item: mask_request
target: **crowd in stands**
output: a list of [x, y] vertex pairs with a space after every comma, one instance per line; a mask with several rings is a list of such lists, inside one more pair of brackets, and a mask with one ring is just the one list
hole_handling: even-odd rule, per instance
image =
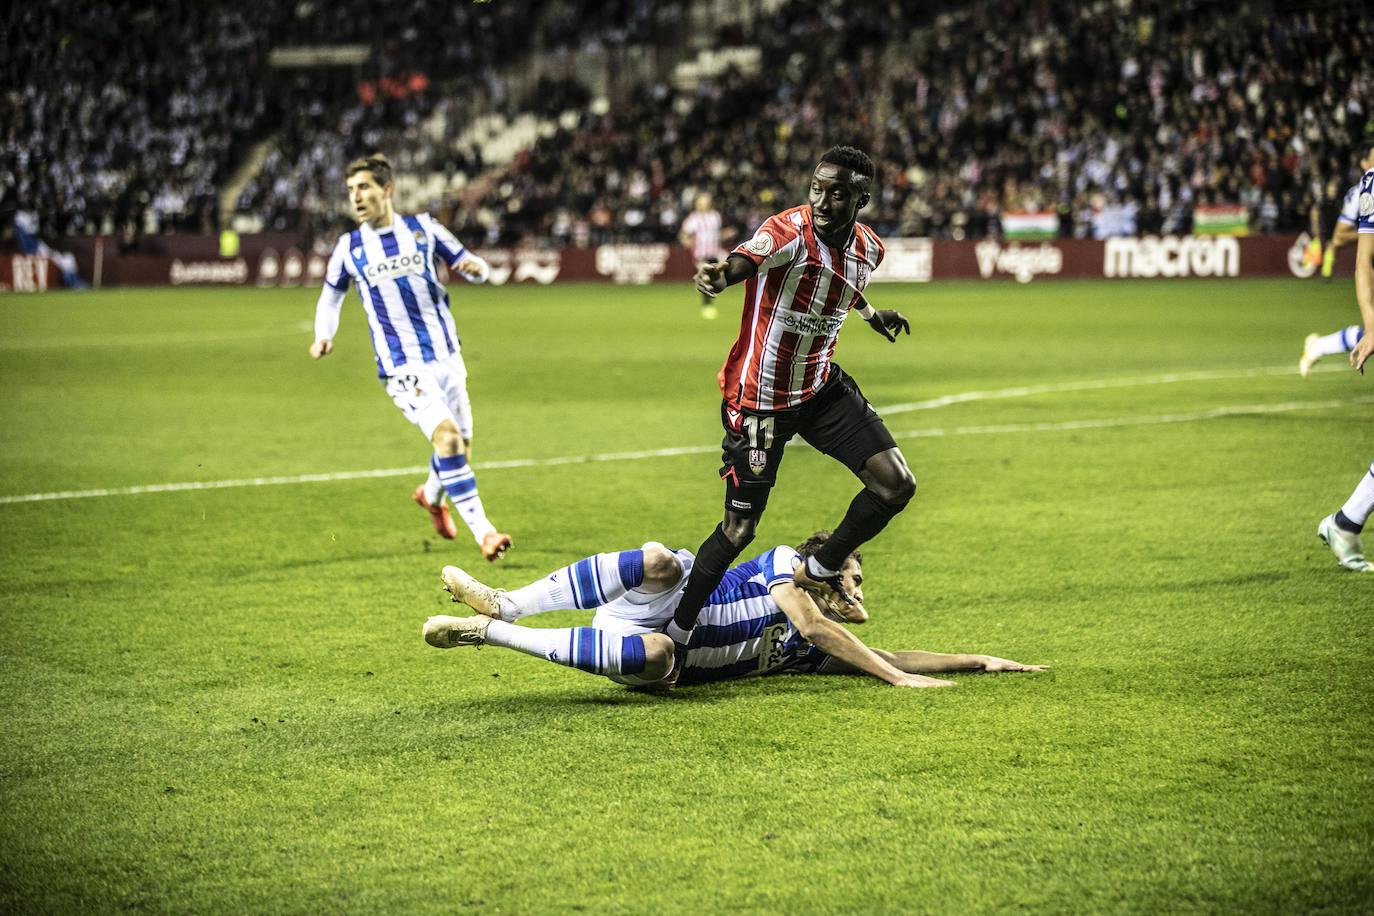
[[[268, 155], [235, 204], [268, 227], [327, 236], [352, 223], [342, 192], [344, 163], [361, 152], [384, 150], [402, 172], [463, 175], [467, 190], [436, 208], [469, 244], [592, 244], [610, 241], [672, 241], [695, 193], [707, 190], [737, 234], [748, 234], [765, 215], [803, 201], [806, 177], [820, 152], [836, 141], [865, 148], [880, 167], [876, 195], [863, 218], [885, 235], [975, 238], [998, 234], [1006, 211], [1053, 211], [1065, 236], [1189, 232], [1195, 206], [1243, 203], [1255, 232], [1307, 230], [1314, 207], [1336, 206], [1325, 188], [1349, 185], [1358, 145], [1374, 138], [1373, 31], [1354, 4], [1280, 7], [1201, 0], [981, 0], [913, 15], [900, 3], [789, 0], [748, 28], [724, 26], [713, 43], [749, 43], [763, 52], [758, 72], [729, 69], [686, 89], [661, 81], [632, 87], [600, 106], [574, 78], [545, 79], [525, 98], [512, 97], [506, 69], [530, 54], [667, 42], [691, 1], [616, 0], [593, 8], [565, 0], [499, 0], [485, 4], [410, 0], [347, 9], [310, 0], [250, 9], [218, 0], [142, 6], [127, 0], [54, 0], [5, 12], [12, 53], [4, 58], [6, 104], [0, 117], [0, 205], [33, 212], [47, 237], [98, 232], [210, 231], [220, 224], [218, 191], [255, 141], [274, 136]], [[491, 164], [460, 138], [464, 126], [485, 112], [523, 110], [559, 119], [562, 126], [505, 164]], [[357, 70], [272, 70], [267, 61], [274, 46], [367, 44], [368, 62]]]
[[[260, 171], [240, 195], [237, 210], [259, 215], [271, 229], [303, 228], [313, 234], [330, 234], [348, 225], [351, 213], [341, 195], [344, 164], [362, 152], [384, 150], [401, 173], [443, 172], [449, 184], [464, 184], [487, 171], [479, 146], [461, 139], [463, 129], [481, 114], [529, 112], [552, 120], [568, 110], [586, 109], [592, 100], [586, 87], [571, 79], [543, 77], [517, 98], [505, 69], [532, 53], [555, 57], [574, 51], [671, 41], [670, 33], [684, 12], [681, 1], [613, 0], [591, 6], [566, 0], [502, 0], [498, 3], [453, 4], [443, 0], [412, 0], [400, 9], [375, 10], [343, 32], [332, 28], [324, 35], [311, 18], [296, 19], [296, 30], [278, 39], [289, 45], [369, 40], [368, 35], [394, 36], [378, 48], [356, 86], [353, 73], [324, 78], [316, 71], [292, 74], [281, 84], [283, 119], [281, 135]], [[427, 86], [421, 90], [372, 91], [392, 76], [424, 74]], [[434, 42], [434, 27], [447, 37]]]
[[644, 86], [628, 106], [599, 115], [584, 112], [580, 123], [534, 146], [484, 199], [457, 209], [452, 220], [472, 237], [498, 232], [505, 243], [669, 239], [697, 190], [710, 191], [726, 218], [747, 234], [762, 216], [802, 200], [810, 167], [830, 142], [848, 142], [870, 151], [880, 168], [879, 191], [863, 218], [883, 234], [975, 239], [997, 233], [1005, 211], [1053, 211], [1064, 236], [1189, 232], [1195, 206], [1244, 204], [1257, 231], [1307, 229], [1313, 208], [1337, 206], [1321, 190], [1334, 177], [1341, 192], [1353, 181], [1357, 149], [1374, 139], [1374, 76], [1368, 68], [1372, 30], [1354, 5], [1257, 16], [1255, 9], [1211, 2], [1037, 3], [976, 2], [909, 30], [880, 27], [881, 18], [842, 15], [832, 0], [793, 0], [752, 36], [765, 52], [758, 75], [729, 72], [690, 91]]
[[0, 57], [4, 98], [0, 116], [0, 208], [34, 212], [42, 235], [53, 237], [111, 231], [119, 233], [210, 231], [218, 216], [217, 190], [253, 136], [263, 130], [270, 107], [270, 86], [260, 66], [268, 41], [252, 9], [227, 3], [142, 5], [124, 0], [50, 0], [44, 3], [12, 5], [5, 14], [6, 53]]

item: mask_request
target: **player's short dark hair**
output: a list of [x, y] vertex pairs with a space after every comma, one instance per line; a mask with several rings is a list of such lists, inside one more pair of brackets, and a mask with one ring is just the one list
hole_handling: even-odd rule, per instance
[[862, 151], [854, 147], [843, 145], [834, 145], [821, 157], [820, 162], [834, 164], [849, 169], [854, 173], [872, 180], [876, 174], [875, 166], [870, 158]]
[[383, 153], [375, 153], [352, 160], [347, 166], [345, 172], [346, 179], [361, 171], [369, 171], [378, 185], [384, 186], [393, 182], [392, 167], [388, 158]]
[[[818, 530], [795, 548], [803, 559], [815, 554], [819, 549], [829, 538], [833, 533], [829, 530]], [[850, 553], [847, 559], [852, 559], [858, 564], [862, 565], [862, 553], [857, 549]]]

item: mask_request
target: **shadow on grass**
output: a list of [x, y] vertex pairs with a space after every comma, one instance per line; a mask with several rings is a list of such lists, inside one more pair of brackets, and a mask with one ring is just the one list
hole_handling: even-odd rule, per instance
[[860, 687], [882, 687], [861, 676], [836, 675], [830, 676], [784, 674], [772, 676], [748, 678], [726, 682], [685, 686], [664, 690], [633, 689], [610, 683], [553, 695], [543, 691], [470, 700], [470, 705], [478, 705], [490, 712], [525, 713], [535, 711], [546, 712], [553, 704], [568, 709], [630, 708], [668, 703], [689, 703], [695, 706], [720, 704], [740, 700], [749, 702], [791, 694], [809, 698]]

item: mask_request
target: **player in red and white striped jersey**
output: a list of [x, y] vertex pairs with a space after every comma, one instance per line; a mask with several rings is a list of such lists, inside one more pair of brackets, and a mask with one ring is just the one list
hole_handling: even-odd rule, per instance
[[861, 294], [883, 255], [882, 241], [856, 217], [870, 199], [875, 170], [868, 156], [853, 147], [837, 146], [826, 152], [811, 177], [807, 204], [769, 217], [751, 239], [736, 248], [726, 260], [704, 264], [694, 277], [698, 290], [713, 297], [734, 283], [746, 283], [740, 333], [718, 377], [723, 396], [725, 519], [701, 546], [673, 620], [664, 632], [685, 646], [700, 608], [735, 559], [752, 540], [788, 441], [797, 433], [812, 446], [846, 464], [865, 484], [826, 544], [797, 569], [795, 583], [838, 603], [858, 604], [844, 592], [839, 573], [848, 555], [882, 530], [915, 494], [915, 480], [894, 440], [853, 379], [831, 360], [839, 330], [851, 308], [857, 308], [873, 329], [894, 342], [898, 332], [910, 333], [907, 319], [896, 311], [872, 309]]
[[[680, 240], [683, 245], [691, 247], [694, 260], [699, 267], [702, 263], [718, 261], [722, 256], [722, 240], [734, 233], [723, 229], [721, 214], [713, 208], [711, 196], [705, 193], [695, 195], [692, 212], [683, 220], [680, 233]], [[713, 296], [702, 292], [702, 316], [710, 320], [718, 316]]]
[[746, 281], [741, 333], [717, 377], [724, 397], [748, 408], [776, 410], [799, 405], [823, 386], [841, 326], [885, 251], [875, 232], [860, 223], [853, 223], [848, 244], [832, 247], [818, 230], [810, 205], [802, 205], [770, 217], [752, 238], [732, 252], [748, 261], [739, 263], [740, 273], [753, 273]]

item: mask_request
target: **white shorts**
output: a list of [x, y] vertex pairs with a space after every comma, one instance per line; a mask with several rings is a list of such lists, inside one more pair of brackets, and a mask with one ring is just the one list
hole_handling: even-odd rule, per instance
[[[686, 583], [694, 561], [694, 556], [691, 551], [683, 549], [675, 552], [681, 571], [680, 578], [674, 586], [666, 591], [650, 594], [633, 590], [620, 597], [597, 608], [592, 624], [596, 628], [624, 636], [660, 631], [672, 617]], [[664, 547], [657, 542], [647, 542], [642, 548]]]
[[404, 366], [393, 375], [385, 377], [382, 381], [388, 394], [407, 419], [418, 427], [427, 438], [432, 438], [435, 430], [446, 420], [453, 420], [464, 440], [471, 439], [473, 428], [471, 405], [466, 388], [466, 368], [459, 351], [446, 358], [414, 366]]

